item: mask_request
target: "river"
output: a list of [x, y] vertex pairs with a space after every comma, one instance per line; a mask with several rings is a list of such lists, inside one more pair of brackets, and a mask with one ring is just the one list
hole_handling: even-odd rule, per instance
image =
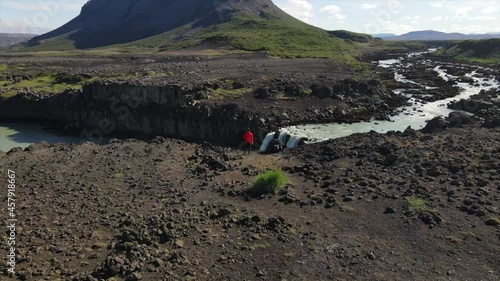
[[[402, 131], [410, 126], [414, 129], [420, 129], [425, 126], [427, 121], [437, 116], [446, 116], [452, 111], [446, 107], [449, 102], [469, 97], [480, 92], [482, 90], [500, 86], [492, 77], [486, 80], [473, 77], [476, 72], [472, 72], [465, 75], [474, 79], [481, 86], [475, 86], [465, 83], [456, 83], [462, 90], [458, 96], [434, 102], [426, 103], [419, 102], [415, 97], [410, 99], [412, 105], [404, 108], [401, 114], [391, 117], [391, 121], [375, 121], [350, 124], [317, 124], [298, 126], [293, 126], [281, 129], [281, 134], [280, 138], [283, 142], [287, 134], [291, 136], [287, 144], [288, 147], [296, 147], [301, 138], [308, 138], [310, 143], [324, 141], [330, 139], [344, 137], [356, 133], [365, 133], [373, 130], [380, 133], [384, 133], [390, 131]], [[63, 136], [54, 131], [48, 130], [41, 126], [33, 124], [19, 123], [0, 123], [0, 151], [8, 151], [14, 147], [26, 147], [30, 145], [41, 141], [45, 141], [49, 143], [82, 143], [88, 140], [84, 138], [71, 136]], [[392, 68], [402, 62], [402, 59], [390, 59], [378, 61], [379, 66], [387, 68]], [[418, 85], [418, 83], [407, 79], [395, 69], [395, 80], [405, 83]], [[444, 80], [448, 80], [454, 77], [450, 75], [438, 65], [434, 68]], [[272, 139], [275, 133], [270, 133], [266, 138], [261, 146], [261, 150], [265, 150], [268, 144]], [[421, 55], [423, 53], [413, 53], [406, 56], [413, 57]], [[400, 94], [405, 94], [403, 90], [395, 91]]]
[[[291, 136], [285, 145], [288, 147], [296, 147], [300, 139], [307, 138], [309, 143], [319, 142], [342, 137], [357, 133], [366, 133], [372, 130], [381, 133], [385, 133], [389, 131], [403, 131], [410, 126], [414, 129], [422, 129], [428, 121], [438, 116], [446, 117], [452, 110], [447, 108], [448, 103], [455, 100], [466, 99], [473, 95], [477, 94], [482, 90], [486, 90], [500, 86], [493, 76], [486, 79], [474, 77], [474, 73], [482, 67], [477, 67], [477, 70], [464, 75], [471, 78], [480, 86], [471, 85], [467, 83], [456, 83], [461, 90], [460, 94], [454, 97], [428, 103], [422, 102], [410, 95], [411, 106], [404, 107], [402, 113], [391, 117], [389, 121], [379, 121], [363, 122], [351, 124], [314, 124], [288, 127], [280, 129], [280, 135], [279, 139], [283, 144], [287, 134]], [[401, 63], [401, 59], [390, 59], [378, 61], [379, 67], [390, 68]], [[446, 70], [441, 69], [442, 65], [437, 65], [434, 69], [440, 77], [447, 81], [452, 78], [457, 78], [445, 72]], [[419, 84], [406, 78], [395, 70], [395, 80], [412, 85], [419, 85]], [[265, 151], [269, 143], [274, 137], [275, 133], [270, 133], [266, 137], [260, 148], [261, 151]], [[424, 53], [413, 53], [407, 55], [411, 57], [419, 56]], [[399, 94], [405, 94], [403, 89], [394, 91]]]

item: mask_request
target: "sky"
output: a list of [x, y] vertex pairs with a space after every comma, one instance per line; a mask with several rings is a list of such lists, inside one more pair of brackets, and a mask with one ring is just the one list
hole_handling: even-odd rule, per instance
[[[500, 1], [495, 0], [363, 0], [275, 0], [273, 2], [288, 13], [297, 18], [310, 24], [329, 30], [341, 29], [372, 34], [388, 33], [401, 34], [418, 30], [435, 30], [445, 32], [476, 33], [500, 32]], [[0, 0], [0, 32], [15, 33], [32, 33], [39, 34], [47, 32], [60, 26], [77, 16], [87, 0]]]

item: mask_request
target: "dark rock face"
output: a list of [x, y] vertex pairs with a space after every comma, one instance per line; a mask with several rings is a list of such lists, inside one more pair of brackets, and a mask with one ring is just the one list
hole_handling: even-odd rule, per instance
[[188, 25], [194, 28], [204, 27], [228, 21], [234, 13], [241, 11], [258, 15], [266, 11], [284, 13], [269, 0], [233, 0], [229, 1], [185, 0], [181, 1], [171, 0], [91, 0], [83, 7], [80, 15], [60, 28], [46, 34], [33, 38], [29, 44], [36, 45], [41, 41], [63, 35], [69, 34], [69, 39], [75, 42], [76, 48], [90, 48], [130, 42], [164, 33], [182, 26]]
[[68, 131], [72, 131], [86, 137], [95, 139], [111, 134], [132, 134], [140, 136], [162, 136], [178, 138], [193, 141], [206, 141], [221, 145], [236, 146], [241, 143], [244, 130], [251, 128], [255, 135], [258, 142], [270, 129], [258, 117], [243, 110], [237, 104], [227, 104], [219, 105], [203, 103], [195, 99], [196, 91], [179, 87], [174, 85], [161, 87], [149, 86], [137, 86], [125, 84], [107, 84], [95, 83], [84, 87], [83, 92], [73, 93], [65, 93], [52, 97], [24, 96], [17, 96], [0, 104], [0, 118], [44, 121], [55, 122]]
[[352, 79], [346, 79], [338, 83], [334, 84], [333, 86], [317, 85], [313, 85], [311, 88], [312, 92], [311, 94], [320, 98], [333, 98], [337, 99], [342, 100], [347, 97], [363, 97], [368, 98], [374, 95], [378, 95], [383, 96], [387, 94], [383, 86], [379, 81], [375, 80], [363, 81], [359, 81]]
[[449, 127], [460, 127], [463, 125], [471, 124], [472, 120], [471, 116], [464, 112], [451, 112], [447, 118], [446, 119], [447, 122], [449, 122]]
[[314, 85], [312, 88], [312, 95], [321, 98], [326, 98], [331, 97], [333, 92], [331, 87], [325, 86]]
[[448, 107], [455, 110], [461, 110], [466, 111], [472, 113], [476, 113], [481, 110], [488, 109], [489, 109], [495, 106], [492, 102], [480, 100], [466, 100], [462, 99], [462, 100], [455, 102], [451, 103]]
[[[487, 91], [483, 90], [478, 94], [470, 97], [469, 99], [453, 102], [448, 105], [449, 108], [468, 112], [473, 113], [478, 117], [484, 119], [483, 125], [482, 126], [486, 128], [493, 128], [500, 127], [500, 89], [494, 88]], [[450, 122], [453, 123], [452, 120], [457, 120], [458, 116], [456, 115], [452, 117], [450, 113]], [[459, 113], [463, 116], [466, 113]]]
[[500, 115], [498, 116], [493, 116], [487, 119], [486, 120], [483, 124], [483, 127], [488, 128], [495, 128], [500, 127]]
[[436, 133], [441, 132], [448, 128], [449, 125], [450, 124], [441, 117], [435, 117], [434, 119], [430, 120], [427, 124], [422, 130], [422, 132], [427, 133]]

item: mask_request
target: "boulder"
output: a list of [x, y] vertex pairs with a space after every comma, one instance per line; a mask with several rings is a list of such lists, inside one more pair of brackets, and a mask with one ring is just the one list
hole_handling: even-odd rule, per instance
[[435, 117], [434, 119], [430, 120], [427, 124], [422, 130], [423, 133], [436, 133], [441, 132], [447, 129], [449, 125], [450, 124], [441, 117]]
[[232, 88], [235, 89], [240, 89], [245, 88], [245, 84], [244, 84], [241, 82], [237, 81], [232, 83]]
[[332, 96], [333, 92], [332, 88], [327, 86], [321, 86], [315, 85], [311, 87], [312, 92], [311, 95], [314, 96], [321, 98], [327, 98]]
[[488, 117], [485, 121], [482, 126], [485, 128], [495, 128], [500, 127], [500, 116], [491, 116], [493, 117]]
[[15, 147], [13, 148], [8, 152], [6, 153], [10, 155], [10, 154], [19, 153], [17, 152], [22, 152], [23, 150], [23, 148], [19, 147]]
[[470, 115], [464, 112], [451, 112], [446, 119], [447, 122], [449, 122], [449, 127], [460, 127], [463, 125], [469, 124], [472, 123], [472, 119]]
[[284, 90], [285, 94], [292, 96], [299, 96], [303, 95], [304, 91], [304, 89], [300, 85], [292, 83], [288, 83], [290, 84], [285, 85]]
[[458, 101], [450, 103], [448, 106], [448, 108], [456, 110], [460, 110], [472, 113], [476, 113], [480, 110], [487, 109], [489, 109], [495, 106], [492, 102], [485, 101], [479, 100], [470, 100], [472, 99], [465, 100], [463, 99]]
[[42, 141], [31, 145], [24, 149], [24, 151], [33, 151], [39, 149], [50, 147], [50, 146], [51, 145], [44, 141]]
[[205, 158], [201, 163], [207, 165], [209, 169], [214, 170], [222, 171], [226, 171], [230, 170], [230, 168], [228, 164], [227, 164], [222, 160], [216, 158], [216, 157], [209, 155], [207, 156], [205, 156]]
[[403, 135], [403, 136], [408, 137], [415, 137], [416, 135], [416, 130], [415, 130], [410, 126], [409, 126], [404, 130]]
[[283, 150], [283, 146], [281, 142], [277, 139], [273, 139], [269, 144], [266, 150], [266, 153], [270, 153], [269, 154], [281, 152]]
[[254, 97], [259, 99], [263, 99], [268, 98], [271, 96], [269, 89], [270, 88], [259, 88], [254, 91]]

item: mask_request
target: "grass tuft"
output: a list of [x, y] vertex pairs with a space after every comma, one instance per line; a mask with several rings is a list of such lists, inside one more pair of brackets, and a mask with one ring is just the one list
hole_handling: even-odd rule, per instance
[[255, 180], [253, 185], [246, 191], [251, 195], [255, 196], [259, 196], [265, 194], [278, 194], [282, 191], [284, 187], [288, 182], [288, 178], [283, 171], [279, 170], [272, 170], [263, 173], [257, 176]]
[[421, 214], [431, 210], [430, 209], [426, 201], [420, 198], [413, 196], [406, 198], [407, 201], [409, 206], [408, 206], [410, 211], [414, 214]]

